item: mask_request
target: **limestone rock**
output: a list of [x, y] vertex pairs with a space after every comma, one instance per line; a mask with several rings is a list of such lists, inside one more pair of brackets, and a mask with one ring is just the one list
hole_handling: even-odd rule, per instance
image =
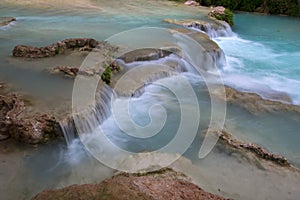
[[236, 139], [229, 133], [224, 130], [220, 131], [217, 131], [217, 135], [219, 135], [219, 138], [228, 145], [232, 147], [240, 150], [244, 150], [249, 151], [253, 153], [258, 157], [262, 159], [270, 161], [275, 163], [281, 166], [289, 167], [290, 165], [286, 158], [283, 156], [272, 153], [260, 146], [256, 144], [250, 143], [245, 143]]
[[178, 49], [174, 50], [174, 48], [169, 50], [167, 48], [161, 49], [146, 48], [144, 49], [140, 49], [129, 52], [123, 55], [120, 59], [124, 60], [125, 63], [129, 63], [137, 61], [146, 61], [157, 60], [164, 57], [168, 56], [174, 52], [175, 53], [180, 52], [180, 50]]
[[20, 117], [20, 115], [25, 109], [25, 105], [24, 101], [20, 99], [20, 97], [14, 94], [7, 95], [0, 95], [0, 135], [3, 135], [2, 139], [7, 139], [3, 136], [8, 136], [13, 138], [18, 141], [31, 144], [35, 144], [40, 143], [47, 142], [49, 138], [57, 137], [57, 136], [61, 135], [61, 132], [59, 124], [54, 117], [47, 115], [42, 115], [26, 116]]
[[[226, 101], [237, 104], [243, 107], [250, 112], [254, 114], [257, 114], [265, 112], [287, 111], [288, 112], [296, 112], [300, 113], [300, 107], [296, 105], [292, 105], [290, 97], [281, 93], [277, 95], [276, 99], [278, 99], [278, 101], [270, 100], [262, 98], [260, 95], [254, 93], [246, 92], [241, 92], [230, 87], [225, 86], [226, 97]], [[274, 97], [275, 99], [275, 94]]]
[[72, 39], [68, 39], [61, 41], [56, 42], [48, 46], [44, 47], [34, 47], [30, 46], [22, 45], [15, 46], [12, 52], [13, 56], [15, 57], [34, 58], [38, 58], [51, 57], [60, 54], [64, 53], [67, 49], [72, 49], [70, 50], [78, 49], [81, 51], [90, 51], [94, 48], [98, 46], [101, 42], [94, 40], [96, 39], [88, 38], [70, 38]]
[[61, 72], [65, 74], [65, 76], [73, 78], [78, 74], [79, 70], [79, 68], [78, 67], [64, 66], [56, 66], [58, 67], [54, 67], [51, 72], [54, 73], [56, 73]]
[[195, 1], [189, 0], [184, 3], [184, 4], [188, 6], [200, 6], [200, 3], [199, 3]]
[[102, 182], [99, 184], [95, 184], [75, 185], [56, 190], [50, 190], [42, 192], [34, 197], [33, 200], [50, 200], [58, 199], [71, 200], [75, 199], [114, 200], [123, 200], [127, 199], [144, 200], [164, 200], [168, 199], [195, 200], [223, 200], [224, 198], [218, 196], [204, 191], [196, 185], [192, 183], [180, 173], [176, 172], [169, 168], [165, 168], [157, 171], [145, 173], [136, 173], [132, 174], [126, 173], [122, 173]]

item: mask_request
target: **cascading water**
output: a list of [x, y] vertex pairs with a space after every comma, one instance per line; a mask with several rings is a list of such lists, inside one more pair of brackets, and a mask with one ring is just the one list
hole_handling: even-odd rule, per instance
[[204, 32], [211, 38], [224, 37], [231, 37], [235, 35], [230, 26], [228, 23], [221, 21], [219, 21], [215, 23], [207, 23], [203, 24], [193, 23], [189, 26], [187, 27], [194, 30]]
[[[206, 159], [200, 161], [197, 154], [201, 137], [197, 137], [194, 143], [184, 156], [190, 158], [197, 169], [193, 171], [185, 165], [182, 167], [203, 189], [229, 198], [238, 199], [299, 199], [299, 176], [280, 167], [263, 169], [248, 161], [244, 157], [232, 152], [228, 152], [222, 145], [214, 149]], [[67, 151], [64, 145], [59, 149], [56, 144], [50, 144], [48, 149], [42, 151], [44, 147], [40, 146], [35, 150], [24, 155], [21, 151], [19, 160], [15, 159], [11, 162], [2, 162], [1, 171], [7, 174], [2, 181], [4, 186], [0, 188], [2, 199], [28, 199], [44, 189], [52, 189], [75, 184], [98, 182], [113, 175], [111, 171], [106, 170], [86, 154], [77, 140]], [[159, 22], [170, 15], [159, 18], [152, 18], [153, 14], [145, 16], [145, 12], [156, 12], [160, 15], [165, 12], [171, 15], [183, 12], [182, 7], [174, 8], [164, 7], [157, 9], [140, 9], [144, 2], [139, 0], [139, 8], [135, 10], [142, 15], [129, 17], [125, 14], [115, 17], [96, 14], [92, 16], [87, 16], [86, 12], [77, 12], [76, 15], [66, 16], [70, 12], [54, 12], [37, 19], [29, 18], [25, 16], [40, 15], [45, 12], [34, 13], [21, 9], [13, 10], [13, 15], [23, 15], [27, 18], [18, 22], [7, 30], [1, 30], [2, 45], [1, 55], [4, 62], [10, 59], [10, 51], [13, 45], [24, 44], [38, 45], [42, 46], [63, 38], [76, 37], [94, 37], [98, 39], [104, 39], [112, 34], [125, 30], [147, 24], [151, 26], [166, 26]], [[272, 116], [269, 112], [257, 118], [231, 104], [227, 125], [231, 127], [233, 133], [239, 131], [241, 138], [245, 138], [267, 147], [272, 151], [288, 155], [292, 152], [290, 159], [299, 161], [299, 116], [289, 114]], [[231, 36], [229, 29], [224, 28], [220, 30], [207, 26], [205, 29], [212, 38], [224, 49], [230, 64], [235, 60], [235, 65], [226, 67], [233, 69], [226, 72], [240, 71], [238, 84], [252, 82], [242, 77], [249, 70], [263, 71], [262, 69], [252, 68], [239, 55], [250, 56], [248, 60], [255, 60], [258, 56], [265, 57], [259, 64], [255, 61], [254, 66], [262, 66], [266, 63], [280, 64], [276, 70], [284, 72], [289, 66], [283, 66], [279, 59], [285, 55], [289, 55], [284, 63], [298, 63], [299, 54], [287, 52], [280, 53], [273, 56], [266, 54], [261, 55], [262, 46], [253, 49], [252, 53], [248, 51], [250, 46], [242, 46], [233, 37], [226, 41], [219, 40], [218, 36]], [[96, 108], [92, 109], [83, 116], [80, 126], [88, 132], [103, 121], [102, 128], [107, 130], [110, 136], [116, 143], [139, 152], [159, 148], [159, 144], [168, 139], [163, 136], [146, 142], [126, 137], [124, 133], [119, 130], [111, 118], [106, 119], [110, 114], [110, 103], [98, 101]], [[166, 125], [165, 136], [170, 138], [180, 119], [172, 119], [181, 114], [176, 109], [176, 101], [172, 94], [154, 83], [153, 85], [148, 85], [143, 94], [133, 98], [133, 113], [142, 125], [148, 122], [147, 110], [154, 103], [164, 103], [167, 107], [171, 118]], [[183, 73], [197, 90], [199, 98], [199, 103], [202, 103], [201, 117], [208, 116], [205, 109], [210, 107], [209, 98], [197, 87], [203, 83], [200, 77], [192, 73], [192, 66], [186, 65], [188, 72]], [[261, 33], [265, 30], [263, 24], [258, 28], [253, 28], [255, 38], [270, 38], [274, 35], [279, 35], [281, 30], [289, 30], [298, 37], [299, 31], [293, 31], [300, 27], [296, 24], [291, 28], [274, 29], [274, 23], [278, 18], [274, 18], [268, 23], [271, 27], [265, 29], [273, 33]], [[2, 62], [0, 71], [2, 77], [8, 76], [12, 78], [20, 72], [22, 63], [18, 67]], [[293, 79], [287, 82], [283, 77], [284, 90], [292, 90], [295, 98], [299, 96], [297, 81]], [[74, 135], [72, 124], [64, 121], [61, 125], [67, 124], [65, 131], [69, 137], [69, 141], [73, 141]], [[178, 80], [178, 76], [162, 79], [175, 85], [181, 90], [185, 90]], [[193, 102], [186, 96], [184, 107], [193, 113]], [[188, 7], [184, 18], [191, 18], [199, 14], [198, 10], [192, 13]], [[119, 7], [119, 1], [100, 1], [104, 4], [115, 4], [109, 8]], [[104, 99], [108, 99], [114, 93], [108, 87], [104, 92]], [[11, 15], [11, 8], [4, 7], [0, 8], [3, 15]], [[32, 84], [34, 79], [26, 73], [21, 76], [22, 80], [28, 78]], [[251, 32], [251, 26], [256, 23], [251, 22], [246, 28], [245, 35]], [[211, 54], [215, 61], [222, 56], [216, 52]], [[262, 22], [263, 16], [256, 16], [258, 22]], [[241, 44], [252, 44], [253, 38], [249, 40]], [[277, 85], [268, 76], [268, 83]], [[45, 70], [42, 65], [33, 70]], [[31, 63], [26, 70], [27, 72], [33, 69]], [[8, 154], [5, 156], [14, 158], [15, 154]], [[197, 56], [197, 52], [192, 51], [188, 53]], [[291, 77], [297, 77], [296, 69]], [[231, 51], [235, 44], [237, 46], [236, 51]], [[299, 39], [293, 42], [297, 47]], [[285, 42], [279, 41], [279, 48]], [[125, 0], [124, 5], [132, 6]], [[126, 7], [123, 11], [133, 11]], [[53, 85], [53, 77], [48, 81]], [[284, 18], [288, 21], [296, 21], [289, 18]], [[58, 157], [62, 151], [65, 156]], [[37, 77], [44, 78], [40, 73]], [[64, 80], [63, 85], [70, 80]], [[98, 103], [104, 104], [98, 108]], [[38, 42], [35, 38], [42, 38]], [[11, 171], [20, 173], [15, 175]], [[286, 25], [285, 21], [279, 23]], [[187, 135], [190, 130], [185, 130]], [[123, 12], [115, 12], [116, 15]], [[294, 55], [292, 61], [290, 55]], [[25, 82], [19, 82], [20, 86]], [[204, 129], [207, 124], [203, 123]], [[155, 4], [160, 3], [153, 0]], [[173, 8], [179, 10], [174, 12]], [[158, 111], [157, 116], [161, 116]], [[252, 137], [252, 133], [257, 135]]]

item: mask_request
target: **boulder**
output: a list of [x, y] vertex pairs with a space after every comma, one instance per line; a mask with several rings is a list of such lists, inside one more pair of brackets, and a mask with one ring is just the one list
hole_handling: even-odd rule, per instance
[[221, 6], [218, 6], [214, 7], [212, 11], [209, 13], [215, 13], [213, 14], [220, 15], [225, 14], [225, 7]]
[[195, 1], [189, 0], [185, 2], [184, 5], [191, 6], [200, 6], [200, 3]]
[[204, 191], [199, 187], [191, 182], [186, 176], [169, 168], [163, 168], [163, 169], [156, 171], [144, 173], [135, 173], [131, 174], [127, 173], [122, 173], [102, 182], [98, 184], [73, 185], [68, 187], [56, 190], [47, 190], [42, 192], [34, 197], [33, 200], [47, 200], [62, 199], [66, 200], [81, 199], [108, 200], [122, 200], [126, 199], [145, 200], [163, 200], [170, 199], [193, 200], [223, 200], [224, 198]]

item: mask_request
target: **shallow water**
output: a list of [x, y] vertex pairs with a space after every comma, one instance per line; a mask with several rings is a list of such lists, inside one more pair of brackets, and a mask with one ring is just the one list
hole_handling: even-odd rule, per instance
[[[163, 3], [156, 6], [157, 1], [120, 1], [116, 2], [94, 1], [102, 4], [102, 9], [85, 12], [80, 9], [46, 9], [38, 9], [4, 6], [0, 8], [1, 16], [17, 16], [17, 22], [0, 30], [0, 60], [0, 80], [12, 82], [17, 89], [24, 90], [43, 97], [47, 95], [53, 97], [70, 98], [73, 81], [60, 77], [49, 75], [46, 70], [58, 65], [80, 65], [83, 59], [75, 56], [49, 58], [35, 61], [10, 58], [12, 48], [18, 44], [42, 46], [70, 37], [93, 37], [100, 40], [118, 32], [142, 26], [170, 27], [160, 21], [165, 18], [175, 18], [179, 19], [200, 17], [202, 13], [192, 8], [175, 7], [171, 9]], [[228, 38], [214, 38], [226, 53], [228, 63], [224, 71], [224, 81], [246, 90], [262, 92], [272, 89], [286, 92], [291, 95], [294, 103], [298, 103], [299, 91], [299, 44], [298, 36], [299, 20], [291, 18], [237, 14], [234, 30], [239, 36]], [[199, 132], [194, 141], [184, 155], [191, 160], [196, 167], [196, 172], [183, 167], [183, 171], [190, 175], [206, 190], [235, 199], [297, 199], [299, 192], [297, 187], [300, 181], [298, 173], [277, 169], [262, 169], [259, 164], [247, 161], [243, 156], [227, 150], [220, 144], [204, 159], [199, 159], [198, 154], [203, 138], [202, 131], [207, 128], [210, 117], [210, 98], [205, 85], [201, 77], [192, 73], [185, 73], [180, 75], [160, 80], [156, 83], [166, 81], [172, 85], [176, 85], [178, 90], [186, 90], [178, 77], [183, 77], [190, 82], [197, 95], [201, 113]], [[61, 143], [52, 143], [33, 151], [29, 150], [26, 157], [20, 156], [15, 159], [20, 167], [7, 172], [15, 176], [2, 187], [1, 196], [5, 199], [27, 199], [41, 190], [66, 186], [72, 184], [99, 182], [113, 174], [112, 170], [99, 163], [86, 152], [77, 139], [69, 147]], [[291, 163], [300, 166], [300, 152], [299, 115], [286, 113], [265, 114], [254, 116], [238, 106], [228, 105], [228, 109], [225, 127], [235, 136], [243, 140], [256, 143], [263, 146], [269, 150], [286, 156]], [[128, 136], [120, 129], [111, 117], [100, 126], [111, 141], [124, 149], [136, 152], [153, 151], [165, 145], [173, 138], [180, 122], [180, 112], [178, 101], [173, 93], [158, 84], [147, 86], [142, 96], [131, 99], [130, 113], [134, 121], [141, 126], [148, 124], [151, 120], [147, 113], [154, 103], [162, 104], [168, 117], [167, 122], [159, 134], [150, 139], [139, 139]], [[188, 110], [198, 109], [196, 104], [187, 96], [181, 106]], [[161, 109], [154, 109], [153, 115], [161, 120], [162, 113]], [[125, 100], [121, 98], [115, 102], [119, 103]], [[124, 111], [121, 115], [128, 116]], [[189, 135], [189, 128], [185, 132]]]

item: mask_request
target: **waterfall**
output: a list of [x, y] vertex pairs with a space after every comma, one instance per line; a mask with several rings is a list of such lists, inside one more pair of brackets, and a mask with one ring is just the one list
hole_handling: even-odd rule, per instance
[[[77, 136], [78, 138], [78, 133], [93, 133], [111, 114], [111, 108], [113, 97], [123, 97], [128, 98], [133, 96], [136, 98], [140, 96], [144, 91], [144, 87], [160, 79], [180, 74], [182, 72], [199, 73], [182, 58], [172, 54], [171, 55], [154, 61], [141, 61], [123, 64], [125, 68], [130, 69], [143, 65], [149, 66], [149, 64], [162, 64], [170, 66], [164, 69], [161, 67], [152, 73], [147, 73], [142, 76], [134, 76], [130, 78], [137, 77], [137, 81], [141, 84], [134, 87], [119, 88], [115, 90], [101, 81], [98, 85], [95, 100], [95, 105], [87, 108], [74, 115], [70, 118], [61, 122], [60, 124], [66, 140], [68, 147]], [[203, 60], [207, 63], [202, 66], [200, 64], [199, 67], [202, 67], [211, 63], [210, 59], [205, 59], [208, 56], [212, 57], [212, 61], [216, 63], [217, 67], [221, 67], [225, 62], [225, 57], [222, 50], [207, 52], [203, 49], [203, 55], [199, 57], [199, 52], [191, 49], [186, 53], [192, 54], [198, 58], [201, 64]], [[186, 50], [184, 45], [182, 50]], [[207, 70], [211, 70], [209, 67]]]
[[73, 118], [76, 124], [76, 127], [79, 133], [92, 133], [94, 129], [101, 125], [102, 122], [108, 118], [111, 114], [111, 102], [113, 95], [115, 95], [114, 91], [107, 85], [103, 83], [102, 83], [98, 86], [97, 90], [96, 99], [96, 104], [92, 107], [90, 107], [85, 110], [84, 111], [77, 114], [73, 115]]
[[225, 54], [221, 48], [220, 51], [211, 51], [207, 53], [211, 56], [211, 57], [217, 68], [222, 70], [226, 65], [226, 58]]
[[67, 144], [68, 147], [76, 137], [77, 133], [74, 122], [72, 118], [68, 118], [66, 119], [65, 119], [59, 123], [64, 136], [65, 140]]
[[206, 24], [200, 23], [196, 23], [196, 22], [189, 25], [187, 27], [197, 31], [205, 32], [210, 38], [225, 37], [231, 37], [235, 35], [232, 30], [229, 24], [225, 22], [222, 21], [218, 21], [218, 23], [204, 23]]
[[88, 108], [83, 112], [74, 115], [60, 122], [60, 125], [66, 141], [68, 147], [77, 136], [78, 138], [78, 132], [83, 133], [91, 133], [96, 127], [100, 126], [102, 122], [110, 116], [111, 112], [111, 100], [113, 95], [115, 95], [113, 90], [108, 86], [102, 82], [97, 89], [96, 100], [96, 104], [94, 107]]

